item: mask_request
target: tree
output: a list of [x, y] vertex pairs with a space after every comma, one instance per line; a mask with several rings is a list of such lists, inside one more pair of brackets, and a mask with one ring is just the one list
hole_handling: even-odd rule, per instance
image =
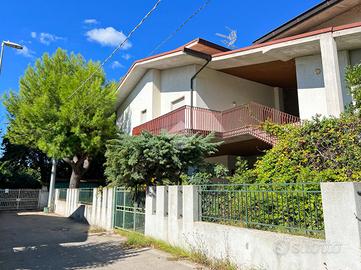
[[351, 106], [351, 109], [360, 109], [361, 107], [361, 64], [356, 65], [348, 67], [346, 70], [346, 76], [345, 76], [348, 88], [354, 102]]
[[[73, 54], [68, 55], [65, 50], [59, 49], [51, 56], [45, 54], [37, 60], [34, 66], [29, 66], [20, 80], [19, 93], [11, 92], [5, 96], [4, 104], [8, 112], [9, 122], [6, 136], [12, 143], [25, 145], [40, 150], [48, 156], [64, 160], [71, 166], [72, 170], [69, 188], [77, 188], [81, 178], [89, 168], [92, 159], [96, 154], [105, 149], [106, 140], [113, 137], [116, 129], [114, 108], [115, 104], [115, 84], [106, 82], [104, 71], [99, 67], [99, 63], [90, 61], [86, 62], [82, 56]], [[90, 80], [86, 79], [94, 73]]]
[[124, 185], [136, 190], [142, 187], [155, 185], [172, 184], [181, 184], [182, 174], [186, 174], [190, 167], [196, 167], [203, 164], [205, 157], [215, 153], [220, 143], [214, 142], [214, 135], [209, 135], [205, 137], [198, 135], [189, 136], [179, 135], [171, 135], [164, 133], [157, 135], [153, 135], [144, 131], [140, 136], [131, 136], [124, 134], [118, 134], [117, 138], [109, 141], [106, 153], [106, 164], [105, 173], [109, 181], [115, 184]]

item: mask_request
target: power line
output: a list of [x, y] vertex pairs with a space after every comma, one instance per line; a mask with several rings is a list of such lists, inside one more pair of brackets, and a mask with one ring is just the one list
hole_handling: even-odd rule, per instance
[[142, 19], [131, 31], [126, 37], [112, 52], [95, 70], [87, 79], [83, 81], [81, 85], [72, 92], [72, 94], [67, 97], [66, 100], [68, 100], [74, 96], [95, 74], [101, 68], [115, 55], [118, 50], [122, 48], [122, 47], [130, 38], [133, 34], [157, 8], [161, 1], [162, 0], [158, 0], [155, 4], [150, 10]]
[[166, 38], [161, 42], [151, 51], [149, 55], [153, 55], [156, 51], [171, 39], [180, 31], [181, 31], [184, 26], [199, 13], [211, 2], [211, 0], [207, 0], [190, 16], [173, 32]]

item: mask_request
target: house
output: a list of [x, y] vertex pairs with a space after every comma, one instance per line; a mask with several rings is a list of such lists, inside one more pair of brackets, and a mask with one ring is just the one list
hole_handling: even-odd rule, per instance
[[329, 0], [323, 2], [260, 38], [248, 47], [231, 50], [202, 39], [196, 39], [176, 49], [136, 61], [121, 81], [118, 93], [117, 105], [118, 125], [125, 131], [136, 135], [145, 130], [155, 133], [165, 130], [172, 133], [182, 133], [186, 134], [215, 132], [216, 136], [224, 141], [217, 156], [209, 158], [212, 162], [220, 162], [232, 168], [236, 156], [247, 156], [251, 159], [275, 143], [275, 139], [260, 129], [260, 124], [267, 120], [279, 123], [296, 123], [303, 119], [309, 119], [318, 114], [328, 116], [338, 116], [352, 100], [347, 90], [344, 79], [346, 66], [361, 63], [361, 0]]

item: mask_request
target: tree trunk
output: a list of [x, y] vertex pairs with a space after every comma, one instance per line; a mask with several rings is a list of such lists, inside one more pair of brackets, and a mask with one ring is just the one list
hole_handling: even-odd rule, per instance
[[79, 188], [81, 177], [82, 179], [82, 175], [76, 173], [74, 169], [73, 168], [72, 173], [70, 179], [69, 188]]
[[79, 157], [77, 155], [70, 159], [66, 158], [64, 159], [72, 168], [72, 172], [69, 185], [69, 188], [79, 188], [80, 184], [80, 181], [82, 177], [87, 171], [89, 168], [90, 164], [90, 160], [87, 156]]

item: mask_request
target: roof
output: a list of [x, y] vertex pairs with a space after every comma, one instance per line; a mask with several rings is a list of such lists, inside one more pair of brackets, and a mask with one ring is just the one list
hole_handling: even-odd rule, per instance
[[141, 78], [145, 74], [145, 70], [150, 67], [160, 69], [164, 69], [168, 68], [172, 66], [180, 66], [190, 64], [202, 64], [203, 60], [194, 56], [188, 55], [185, 51], [185, 49], [190, 49], [197, 52], [204, 54], [211, 55], [223, 52], [227, 52], [231, 50], [222, 46], [200, 38], [197, 38], [173, 50], [165, 52], [138, 60], [134, 62], [125, 75], [121, 80], [118, 90], [122, 88], [122, 91], [118, 91], [118, 100], [124, 98], [128, 93], [130, 88], [133, 87], [133, 83], [126, 83], [129, 77], [134, 77], [135, 81]]
[[258, 44], [270, 41], [276, 39], [302, 33], [303, 32], [307, 32], [314, 27], [320, 24], [333, 18], [338, 15], [343, 13], [349, 10], [353, 7], [361, 3], [361, 0], [326, 0], [308, 10], [266, 34], [253, 42], [254, 44]]
[[[230, 62], [228, 58], [236, 57], [240, 53], [245, 53], [254, 51], [257, 53], [272, 47], [282, 45], [283, 47], [296, 43], [303, 48], [305, 40], [310, 44], [310, 39], [316, 40], [319, 35], [327, 33], [332, 33], [340, 31], [361, 28], [361, 22], [333, 27], [329, 27], [280, 39], [274, 40], [267, 42], [253, 45], [235, 50], [231, 50], [210, 42], [203, 39], [196, 39], [176, 49], [135, 61], [121, 81], [118, 90], [118, 106], [126, 97], [139, 80], [141, 79], [148, 69], [159, 69], [159, 70], [181, 66], [192, 64], [204, 64], [204, 59], [190, 55], [185, 52], [185, 48], [191, 49], [198, 52], [212, 55], [212, 60], [209, 66], [217, 70], [228, 68], [221, 63], [230, 63], [234, 65], [238, 65], [238, 62], [234, 59]], [[254, 55], [247, 57], [255, 62], [257, 60]], [[317, 41], [316, 46], [319, 51], [319, 44]], [[271, 55], [269, 61], [274, 60], [274, 59]], [[290, 59], [285, 59], [284, 62]], [[263, 57], [266, 55], [262, 53]]]

